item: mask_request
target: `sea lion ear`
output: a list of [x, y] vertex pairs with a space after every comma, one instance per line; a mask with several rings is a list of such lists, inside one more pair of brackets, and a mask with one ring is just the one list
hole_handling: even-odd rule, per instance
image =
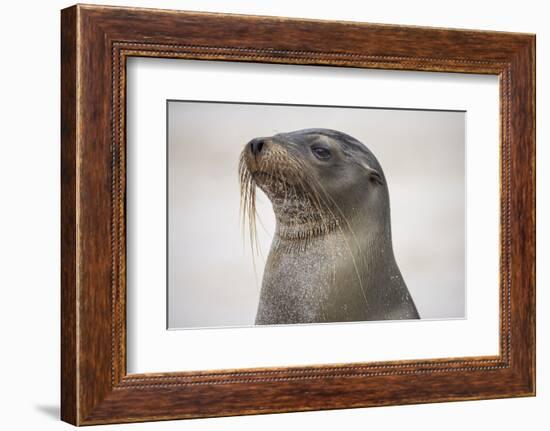
[[383, 179], [381, 175], [378, 171], [373, 169], [369, 169], [369, 178], [374, 182], [380, 185], [383, 185], [384, 183]]
[[364, 166], [367, 172], [367, 174], [370, 180], [380, 185], [384, 185], [384, 181], [382, 175], [377, 170], [372, 168], [368, 166]]
[[360, 162], [361, 166], [365, 169], [367, 176], [369, 180], [380, 185], [384, 185], [384, 180], [382, 174], [377, 170], [371, 167], [366, 163], [364, 162]]

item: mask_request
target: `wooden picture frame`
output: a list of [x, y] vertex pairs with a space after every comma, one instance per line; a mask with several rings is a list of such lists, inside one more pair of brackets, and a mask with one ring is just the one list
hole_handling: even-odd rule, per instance
[[[61, 291], [61, 419], [75, 425], [82, 425], [405, 404], [527, 396], [535, 395], [535, 35], [525, 34], [384, 25], [159, 10], [79, 5], [62, 10], [61, 31], [61, 141], [62, 276]], [[495, 356], [236, 370], [142, 374], [126, 374], [125, 263], [125, 64], [130, 56], [334, 66], [379, 69], [454, 72], [498, 75], [500, 79], [501, 218], [500, 231], [500, 354]]]

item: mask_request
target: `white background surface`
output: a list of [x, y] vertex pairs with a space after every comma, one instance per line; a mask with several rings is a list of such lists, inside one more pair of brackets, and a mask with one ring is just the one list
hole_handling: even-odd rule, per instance
[[[468, 356], [490, 356], [498, 353], [498, 288], [499, 238], [498, 219], [499, 161], [498, 80], [487, 76], [396, 71], [369, 71], [353, 69], [217, 63], [175, 60], [135, 59], [129, 64], [128, 125], [128, 293], [128, 373], [256, 367]], [[383, 107], [450, 109], [467, 111], [466, 141], [467, 145], [467, 319], [419, 321], [342, 323], [329, 325], [286, 325], [266, 327], [223, 328], [203, 330], [166, 331], [165, 189], [166, 183], [165, 137], [166, 131], [166, 98], [206, 99], [237, 100], [357, 106], [364, 104]], [[392, 228], [402, 228], [400, 216], [416, 210], [414, 204], [408, 204], [406, 210], [397, 213], [399, 199], [393, 199]], [[388, 167], [382, 149], [389, 151], [387, 142], [378, 149], [369, 145], [383, 166]], [[224, 275], [214, 279], [231, 290], [237, 282]], [[433, 220], [426, 236], [432, 235], [443, 242], [444, 236], [433, 232]], [[390, 169], [385, 173], [391, 191], [394, 177]], [[400, 245], [401, 234], [393, 235], [394, 247]], [[404, 202], [408, 201], [415, 191], [406, 190]], [[406, 185], [413, 189], [420, 186], [413, 181], [406, 181]], [[414, 284], [409, 284], [411, 295], [415, 298]], [[194, 288], [201, 289], [201, 283], [196, 282]], [[432, 191], [430, 198], [437, 199], [436, 193]], [[224, 223], [229, 224], [231, 219], [226, 216]], [[403, 257], [396, 249], [396, 258]], [[420, 145], [413, 145], [419, 153]]]
[[[0, 181], [3, 200], [0, 218], [0, 285], [4, 294], [0, 307], [2, 338], [0, 400], [2, 404], [0, 427], [11, 430], [28, 429], [53, 430], [72, 429], [57, 420], [59, 405], [59, 80], [59, 9], [70, 4], [64, 1], [34, 2], [9, 2], [3, 5], [0, 28], [3, 52], [2, 67], [0, 71], [1, 116], [0, 139]], [[128, 5], [333, 19], [344, 19], [386, 23], [533, 32], [537, 33], [538, 198], [538, 298], [538, 397], [531, 398], [302, 413], [98, 427], [93, 429], [131, 430], [213, 430], [346, 429], [469, 430], [488, 428], [500, 430], [547, 429], [550, 420], [549, 325], [548, 309], [550, 298], [547, 292], [548, 273], [541, 263], [549, 260], [548, 248], [549, 234], [544, 218], [548, 219], [548, 190], [550, 155], [548, 148], [550, 105], [548, 54], [550, 47], [549, 15], [543, 2], [467, 1], [448, 3], [432, 1], [362, 3], [351, 0], [320, 2], [286, 0], [255, 2], [231, 0], [163, 1], [120, 1], [115, 3]]]

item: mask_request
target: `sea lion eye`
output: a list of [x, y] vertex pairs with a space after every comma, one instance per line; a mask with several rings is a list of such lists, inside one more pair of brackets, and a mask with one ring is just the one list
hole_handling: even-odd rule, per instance
[[331, 153], [329, 149], [319, 146], [315, 146], [311, 148], [311, 149], [313, 153], [318, 159], [325, 160], [329, 159], [331, 157]]

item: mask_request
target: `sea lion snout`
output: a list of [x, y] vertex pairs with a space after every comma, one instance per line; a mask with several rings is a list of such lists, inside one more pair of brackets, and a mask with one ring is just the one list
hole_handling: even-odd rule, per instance
[[252, 155], [257, 156], [261, 153], [264, 146], [267, 142], [267, 138], [261, 137], [259, 138], [255, 138], [250, 141], [248, 145], [249, 149], [252, 154]]
[[272, 155], [273, 146], [272, 138], [268, 137], [256, 137], [247, 143], [244, 148], [242, 154], [251, 173], [253, 174], [266, 168], [271, 162], [270, 162]]
[[278, 174], [283, 175], [287, 168], [288, 159], [289, 155], [286, 146], [279, 140], [273, 138], [275, 137], [257, 137], [248, 142], [243, 149], [241, 156], [249, 171], [253, 175], [260, 173]]

